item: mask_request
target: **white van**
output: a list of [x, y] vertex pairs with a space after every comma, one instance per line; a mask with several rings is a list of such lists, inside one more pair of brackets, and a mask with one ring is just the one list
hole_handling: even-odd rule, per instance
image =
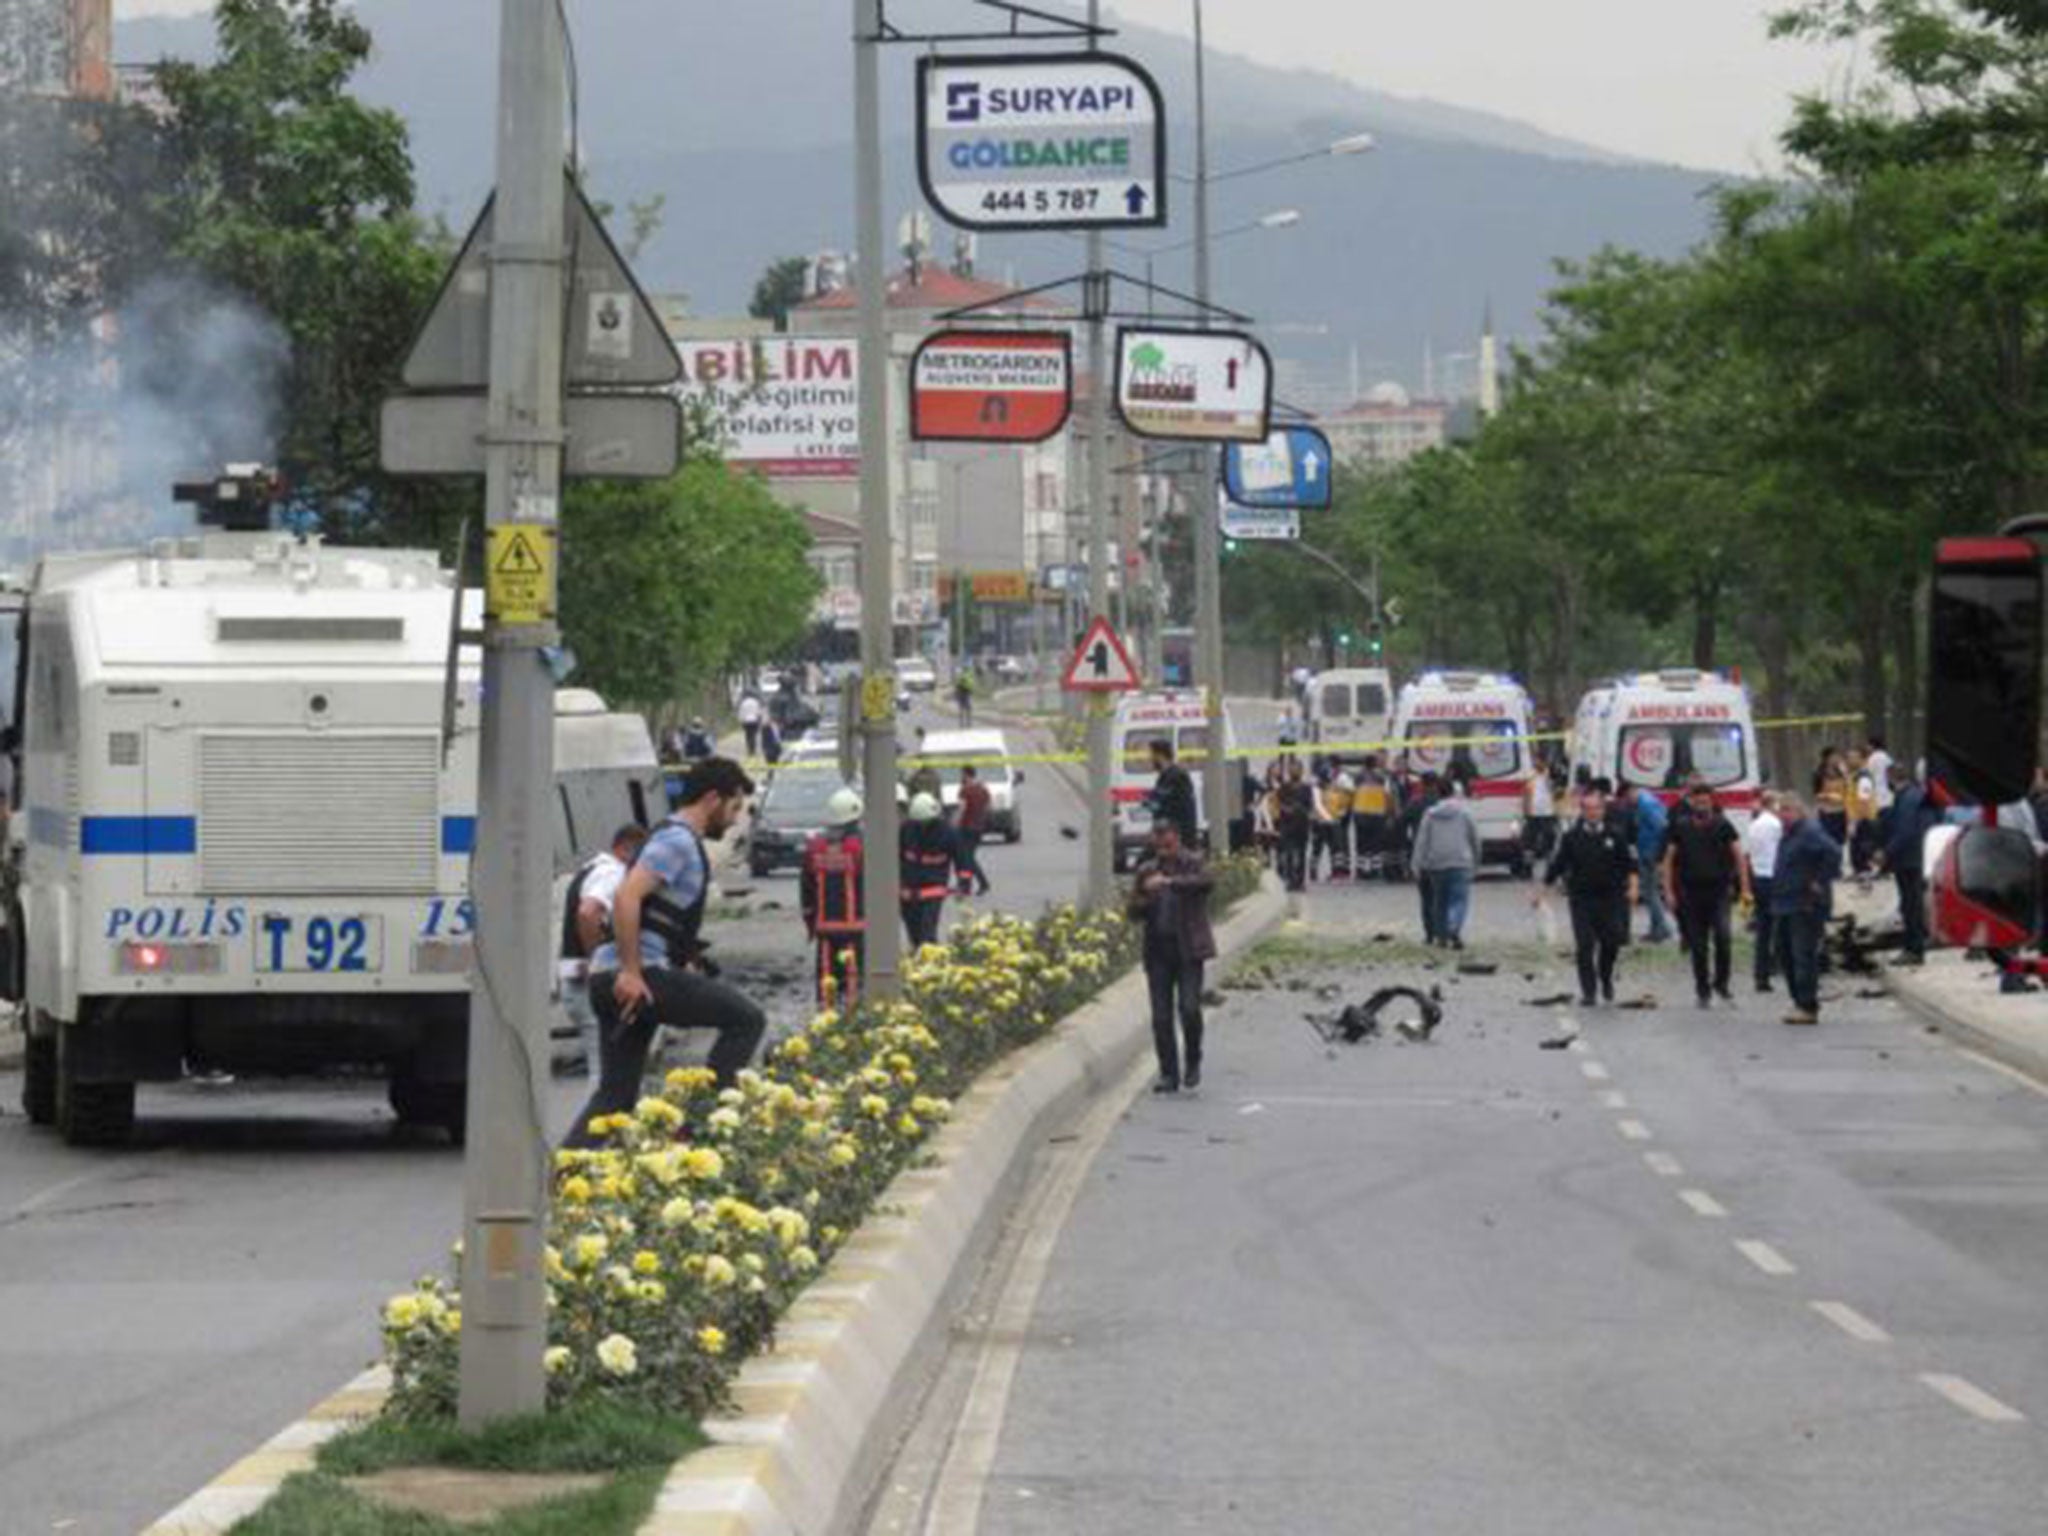
[[1588, 692], [1578, 706], [1572, 738], [1573, 772], [1653, 791], [1668, 805], [1678, 799], [1695, 774], [1714, 789], [1718, 803], [1741, 830], [1746, 828], [1761, 793], [1759, 752], [1752, 707], [1746, 686], [1717, 672], [1677, 668], [1626, 674]]
[[1346, 749], [1327, 754], [1341, 762], [1353, 765], [1385, 750], [1379, 744], [1387, 740], [1391, 723], [1393, 696], [1391, 674], [1386, 668], [1347, 668], [1324, 671], [1309, 683], [1305, 707], [1308, 742], [1318, 746], [1328, 745]]
[[[1210, 831], [1200, 789], [1203, 762], [1209, 747], [1209, 732], [1202, 693], [1192, 690], [1125, 693], [1119, 697], [1112, 725], [1113, 864], [1118, 873], [1124, 873], [1150, 836], [1152, 818], [1146, 804], [1157, 776], [1151, 757], [1152, 743], [1162, 739], [1173, 743], [1177, 759], [1196, 780], [1198, 828], [1204, 836]], [[1235, 751], [1235, 733], [1226, 707], [1223, 717], [1224, 752]]]
[[1400, 747], [1397, 766], [1411, 778], [1427, 773], [1453, 776], [1464, 784], [1481, 837], [1483, 861], [1522, 871], [1527, 865], [1521, 837], [1524, 788], [1539, 770], [1530, 737], [1534, 720], [1533, 701], [1520, 684], [1506, 675], [1486, 672], [1440, 671], [1425, 673], [1400, 689], [1392, 732]]
[[906, 760], [905, 772], [914, 771], [921, 761], [932, 760], [940, 777], [943, 806], [949, 815], [958, 807], [962, 763], [974, 761], [977, 775], [990, 792], [989, 834], [1013, 845], [1021, 839], [1022, 829], [1017, 790], [1025, 775], [1009, 763], [1010, 749], [1002, 731], [990, 728], [928, 731], [918, 754]]

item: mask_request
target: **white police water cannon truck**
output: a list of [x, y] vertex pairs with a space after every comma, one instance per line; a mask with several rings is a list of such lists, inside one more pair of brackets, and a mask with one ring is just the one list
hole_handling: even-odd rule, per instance
[[201, 1070], [283, 1075], [354, 1064], [385, 1069], [397, 1117], [463, 1134], [472, 909], [466, 888], [475, 829], [477, 673], [466, 657], [454, 688], [453, 731], [443, 729], [458, 579], [429, 551], [341, 549], [268, 529], [267, 477], [236, 473], [179, 495], [200, 502], [207, 531], [129, 552], [47, 556], [19, 596], [16, 706], [5, 736], [13, 773], [4, 890], [9, 936], [4, 984], [23, 1012], [25, 1112], [79, 1145], [120, 1142], [133, 1127], [137, 1082], [170, 1081]]

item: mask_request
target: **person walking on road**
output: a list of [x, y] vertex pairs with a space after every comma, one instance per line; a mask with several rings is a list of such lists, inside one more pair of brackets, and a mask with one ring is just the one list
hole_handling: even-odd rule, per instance
[[1153, 825], [1151, 846], [1137, 867], [1129, 908], [1131, 918], [1142, 925], [1144, 965], [1148, 982], [1158, 1073], [1153, 1092], [1165, 1095], [1199, 1087], [1202, 1072], [1204, 1035], [1202, 1003], [1204, 965], [1217, 954], [1208, 907], [1214, 879], [1198, 852], [1185, 845], [1176, 822], [1162, 819]]
[[1743, 856], [1752, 898], [1750, 924], [1754, 939], [1754, 988], [1760, 994], [1772, 993], [1775, 970], [1775, 929], [1771, 900], [1777, 856], [1785, 828], [1777, 813], [1778, 795], [1770, 790], [1761, 795], [1757, 811], [1743, 837]]
[[843, 1007], [854, 1002], [864, 961], [865, 921], [862, 886], [864, 859], [859, 827], [864, 807], [859, 793], [844, 786], [830, 796], [826, 809], [828, 825], [805, 846], [800, 867], [800, 903], [806, 931], [814, 946], [816, 995], [821, 1004], [826, 1000], [828, 978], [832, 982]]
[[1333, 764], [1330, 777], [1321, 794], [1329, 855], [1329, 879], [1334, 882], [1350, 881], [1353, 877], [1354, 861], [1351, 839], [1356, 792], [1356, 782], [1349, 770], [1339, 763]]
[[992, 794], [971, 763], [961, 768], [956, 829], [958, 864], [958, 894], [965, 896], [987, 894], [991, 885], [979, 861], [979, 850], [988, 830], [992, 805]]
[[1276, 793], [1279, 872], [1287, 892], [1300, 893], [1306, 889], [1310, 844], [1315, 816], [1315, 788], [1306, 778], [1301, 760], [1290, 755], [1284, 761], [1284, 767]]
[[900, 900], [906, 932], [913, 950], [938, 942], [943, 906], [954, 879], [957, 851], [952, 831], [945, 821], [938, 796], [926, 791], [911, 796], [899, 837], [900, 861]]
[[1175, 748], [1171, 740], [1161, 736], [1152, 742], [1149, 751], [1156, 778], [1147, 800], [1153, 820], [1170, 819], [1179, 823], [1183, 844], [1192, 849], [1199, 844], [1197, 799], [1192, 779], [1187, 769], [1176, 760]]
[[1481, 859], [1481, 840], [1477, 825], [1467, 805], [1462, 786], [1451, 785], [1422, 816], [1413, 853], [1418, 877], [1426, 877], [1430, 913], [1425, 941], [1462, 951], [1462, 931], [1469, 910], [1471, 886]]
[[1940, 814], [1925, 786], [1915, 781], [1903, 765], [1893, 763], [1890, 768], [1893, 803], [1884, 814], [1885, 839], [1879, 856], [1883, 867], [1892, 877], [1898, 897], [1903, 933], [1901, 964], [1918, 965], [1924, 963], [1928, 937], [1924, 859], [1925, 834], [1939, 824]]
[[742, 694], [737, 707], [737, 714], [745, 739], [747, 757], [751, 759], [759, 757], [761, 731], [765, 716], [764, 706], [758, 693], [750, 687]]
[[1523, 829], [1523, 857], [1531, 872], [1547, 861], [1554, 849], [1558, 831], [1556, 792], [1548, 763], [1539, 759], [1536, 772], [1527, 780], [1522, 794]]
[[1398, 840], [1407, 871], [1416, 885], [1425, 945], [1435, 946], [1440, 937], [1437, 926], [1437, 909], [1433, 898], [1429, 873], [1418, 866], [1415, 856], [1421, 833], [1422, 821], [1444, 790], [1444, 782], [1431, 771], [1421, 777], [1412, 793], [1406, 797], [1400, 817]]
[[1738, 888], [1745, 906], [1753, 900], [1737, 831], [1717, 806], [1712, 788], [1697, 782], [1688, 789], [1686, 815], [1672, 818], [1661, 872], [1666, 898], [1675, 914], [1691, 961], [1699, 1006], [1709, 1006], [1713, 996], [1733, 1002], [1730, 986], [1732, 958], [1731, 902]]
[[687, 763], [693, 763], [712, 756], [716, 749], [711, 733], [703, 717], [697, 716], [692, 718], [688, 729], [682, 734], [680, 756]]
[[564, 900], [559, 952], [562, 1003], [569, 1018], [577, 1026], [585, 1073], [594, 1077], [600, 1070], [600, 1028], [589, 990], [590, 959], [612, 936], [612, 915], [618, 889], [649, 835], [645, 827], [634, 821], [616, 829], [607, 849], [586, 860], [572, 876]]
[[1776, 860], [1771, 897], [1776, 939], [1793, 1005], [1782, 1021], [1789, 1025], [1812, 1025], [1818, 1022], [1821, 949], [1833, 884], [1841, 872], [1842, 847], [1825, 829], [1817, 816], [1809, 816], [1802, 801], [1794, 794], [1781, 795], [1779, 813], [1785, 829]]
[[1662, 885], [1659, 874], [1670, 816], [1660, 798], [1653, 792], [1632, 784], [1623, 784], [1622, 797], [1633, 825], [1634, 847], [1638, 863], [1638, 886], [1649, 923], [1645, 941], [1655, 944], [1668, 941], [1674, 932], [1662, 898]]
[[[1605, 795], [1595, 784], [1581, 792], [1579, 819], [1563, 834], [1545, 872], [1544, 888], [1562, 883], [1567, 893], [1572, 924], [1581, 1005], [1591, 1007], [1597, 1001], [1614, 1002], [1614, 971], [1620, 950], [1628, 940], [1640, 876], [1635, 847], [1609, 819]], [[1543, 902], [1543, 890], [1530, 899], [1533, 906]]]
[[722, 838], [745, 808], [755, 786], [738, 763], [715, 756], [693, 767], [683, 783], [679, 810], [653, 832], [619, 886], [613, 905], [614, 937], [591, 957], [590, 993], [600, 1027], [600, 1080], [564, 1141], [570, 1148], [595, 1146], [591, 1120], [632, 1108], [639, 1098], [648, 1054], [660, 1025], [716, 1031], [708, 1063], [721, 1086], [731, 1086], [756, 1049], [768, 1024], [760, 1006], [706, 972], [699, 935], [712, 884], [708, 844]]

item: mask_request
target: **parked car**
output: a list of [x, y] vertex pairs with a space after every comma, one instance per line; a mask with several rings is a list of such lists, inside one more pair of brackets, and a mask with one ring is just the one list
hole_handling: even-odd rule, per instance
[[783, 868], [799, 868], [806, 843], [824, 829], [827, 803], [844, 784], [836, 771], [826, 767], [778, 770], [756, 801], [747, 837], [747, 855], [750, 873], [758, 879]]
[[913, 693], [930, 693], [936, 691], [938, 684], [937, 670], [929, 659], [921, 656], [898, 659], [896, 666], [897, 677], [902, 688]]
[[971, 760], [977, 764], [977, 775], [990, 790], [990, 822], [987, 834], [1015, 844], [1023, 835], [1018, 791], [1025, 774], [1009, 765], [1009, 746], [1003, 732], [993, 729], [928, 731], [918, 754], [906, 761], [906, 771], [914, 771], [920, 758], [937, 760], [944, 806], [949, 815], [956, 810], [961, 780], [960, 761]]

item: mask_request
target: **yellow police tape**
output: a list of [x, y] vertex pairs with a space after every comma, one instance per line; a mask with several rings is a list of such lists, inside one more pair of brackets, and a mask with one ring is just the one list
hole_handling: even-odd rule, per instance
[[[1555, 731], [1478, 737], [1449, 736], [1326, 743], [1271, 744], [1233, 749], [1224, 755], [1228, 762], [1289, 756], [1320, 757], [1450, 747], [1481, 741], [1488, 743], [1559, 742], [1570, 740], [1570, 732]], [[989, 754], [966, 756], [929, 756], [910, 751], [899, 753], [899, 762], [909, 771], [926, 767], [945, 769], [1048, 765], [1086, 765], [1089, 755], [1084, 751]], [[822, 754], [772, 763], [758, 757], [743, 759], [741, 765], [751, 773], [838, 771], [837, 754]], [[1867, 718], [1861, 712], [1780, 718], [1753, 722], [1758, 732], [1824, 725], [1859, 724]], [[1207, 750], [1191, 748], [1177, 755], [1184, 764], [1206, 762]], [[687, 771], [688, 764], [670, 760], [661, 765], [667, 771]], [[1149, 755], [1137, 760], [1149, 765]]]

